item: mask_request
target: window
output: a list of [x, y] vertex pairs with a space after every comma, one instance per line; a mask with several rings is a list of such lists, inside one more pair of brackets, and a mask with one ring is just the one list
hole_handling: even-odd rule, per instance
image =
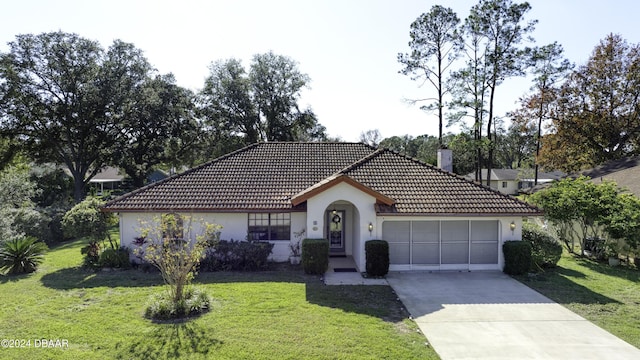
[[184, 236], [184, 229], [183, 220], [181, 216], [174, 213], [168, 214], [163, 214], [161, 218], [162, 224], [162, 235], [163, 239], [182, 240]]
[[250, 213], [248, 216], [248, 239], [255, 241], [284, 240], [290, 240], [290, 213]]
[[502, 188], [507, 188], [507, 183], [508, 182], [504, 181], [502, 183]]

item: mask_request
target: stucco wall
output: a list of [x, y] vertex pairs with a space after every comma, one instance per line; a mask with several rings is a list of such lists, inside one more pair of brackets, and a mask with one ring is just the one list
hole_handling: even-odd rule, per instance
[[[221, 239], [226, 240], [246, 240], [248, 227], [248, 213], [179, 213], [183, 216], [193, 218], [192, 230], [192, 234], [198, 234], [202, 233], [203, 228], [202, 224], [208, 223], [221, 225]], [[136, 237], [140, 236], [140, 231], [142, 227], [149, 227], [144, 223], [152, 225], [161, 213], [122, 213], [120, 216], [120, 226], [121, 242], [122, 246], [132, 248], [132, 242]], [[305, 228], [306, 220], [305, 213], [291, 213], [291, 240], [272, 241], [274, 247], [270, 259], [277, 262], [288, 261], [290, 254], [289, 241], [295, 241], [293, 233]]]
[[359, 270], [364, 271], [365, 265], [364, 242], [375, 238], [375, 233], [370, 234], [368, 230], [368, 223], [376, 223], [376, 216], [374, 208], [375, 198], [346, 183], [340, 183], [307, 200], [307, 219], [308, 237], [313, 238], [324, 238], [325, 218], [325, 211], [335, 202], [339, 202], [336, 207], [340, 206], [342, 201], [349, 203], [355, 208], [352, 212], [351, 228], [349, 232], [346, 245], [346, 252], [352, 255]]

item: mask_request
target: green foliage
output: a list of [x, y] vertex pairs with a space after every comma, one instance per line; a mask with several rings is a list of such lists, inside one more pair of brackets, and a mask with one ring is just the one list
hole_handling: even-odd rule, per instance
[[570, 252], [574, 252], [576, 239], [580, 243], [581, 254], [585, 249], [585, 240], [590, 237], [599, 237], [602, 226], [606, 225], [611, 216], [619, 210], [619, 190], [613, 182], [605, 182], [598, 184], [592, 182], [586, 177], [580, 177], [576, 179], [567, 178], [554, 183], [548, 188], [533, 194], [529, 200], [536, 205], [541, 207], [545, 213], [545, 218], [553, 224], [557, 232], [558, 237], [567, 247]]
[[63, 231], [66, 237], [78, 238], [83, 237], [88, 237], [94, 241], [102, 241], [109, 236], [109, 228], [118, 222], [113, 213], [100, 211], [105, 202], [97, 197], [88, 197], [70, 209], [64, 216], [62, 222]]
[[200, 268], [203, 271], [252, 271], [265, 270], [268, 265], [268, 256], [271, 254], [274, 244], [268, 242], [231, 241], [222, 240], [217, 242], [212, 246], [207, 249], [205, 259], [201, 261]]
[[544, 136], [540, 159], [542, 166], [560, 169], [566, 172], [572, 172], [602, 164], [607, 161], [639, 154], [638, 143], [640, 136], [640, 121], [635, 104], [640, 96], [640, 77], [637, 64], [640, 60], [640, 44], [629, 44], [618, 34], [609, 34], [596, 46], [585, 64], [579, 67], [569, 75], [554, 99], [552, 132]]
[[562, 245], [550, 234], [540, 227], [533, 223], [525, 222], [522, 229], [522, 240], [530, 243], [532, 250], [532, 264], [535, 271], [545, 268], [555, 267], [560, 259], [562, 252]]
[[325, 239], [304, 239], [302, 242], [302, 255], [301, 262], [305, 273], [320, 275], [324, 274], [328, 268], [329, 258], [329, 242]]
[[37, 239], [30, 237], [19, 237], [6, 241], [0, 245], [0, 271], [12, 275], [34, 272], [44, 259], [44, 255], [48, 249], [46, 245], [42, 242], [37, 241]]
[[532, 248], [531, 243], [524, 241], [506, 241], [503, 245], [503, 250], [505, 261], [504, 272], [511, 275], [521, 275], [527, 273], [531, 267], [532, 261]]
[[168, 320], [177, 319], [199, 315], [210, 310], [211, 306], [211, 299], [205, 292], [199, 289], [189, 289], [185, 291], [184, 299], [175, 303], [172, 298], [168, 298], [163, 294], [159, 294], [152, 297], [145, 311], [144, 316], [149, 319], [158, 320]]
[[405, 67], [399, 72], [411, 76], [412, 80], [418, 80], [422, 83], [430, 83], [435, 89], [438, 97], [430, 99], [431, 103], [421, 106], [426, 110], [438, 110], [439, 125], [438, 148], [442, 148], [443, 142], [443, 126], [445, 101], [444, 96], [451, 90], [452, 82], [448, 81], [447, 75], [450, 71], [450, 67], [459, 55], [460, 50], [458, 46], [462, 41], [458, 30], [459, 18], [453, 10], [439, 5], [434, 5], [429, 12], [420, 15], [411, 25], [409, 46], [412, 52], [404, 54], [398, 54], [398, 61]]
[[640, 244], [640, 199], [633, 194], [625, 193], [618, 194], [618, 206], [617, 211], [611, 211], [605, 222], [605, 229], [614, 239], [623, 239], [627, 245], [634, 249], [638, 249]]
[[389, 245], [387, 241], [381, 240], [371, 240], [365, 242], [366, 266], [366, 273], [372, 276], [379, 277], [385, 276], [388, 272], [389, 268]]
[[295, 61], [287, 57], [270, 52], [254, 55], [248, 72], [237, 58], [214, 62], [210, 68], [210, 75], [205, 81], [204, 87], [199, 95], [200, 113], [205, 119], [208, 130], [208, 143], [206, 151], [212, 152], [208, 157], [224, 154], [243, 146], [260, 141], [314, 141], [326, 139], [325, 127], [318, 123], [317, 118], [310, 108], [301, 111], [298, 101], [301, 92], [309, 83], [309, 76], [300, 72]]
[[99, 242], [95, 241], [91, 241], [85, 246], [81, 250], [81, 254], [84, 255], [83, 262], [83, 266], [93, 269], [97, 269], [100, 268], [100, 258], [101, 246]]
[[[219, 240], [221, 226], [212, 224], [202, 223], [203, 231], [200, 235], [193, 233], [192, 222], [192, 217], [175, 214], [167, 214], [155, 218], [151, 224], [142, 223], [140, 231], [142, 242], [132, 251], [136, 256], [153, 265], [160, 271], [164, 281], [169, 287], [169, 294], [174, 305], [184, 301], [187, 287], [195, 276], [197, 267], [205, 256], [206, 248], [218, 242]], [[180, 224], [182, 236], [176, 237], [176, 224]]]
[[129, 256], [129, 252], [127, 248], [122, 247], [117, 249], [107, 248], [102, 251], [99, 256], [98, 265], [102, 268], [113, 268], [124, 269], [129, 268], [131, 264]]

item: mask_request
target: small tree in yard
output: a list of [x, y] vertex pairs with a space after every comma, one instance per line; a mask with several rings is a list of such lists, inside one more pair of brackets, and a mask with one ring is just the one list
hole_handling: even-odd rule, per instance
[[[221, 226], [204, 223], [202, 234], [195, 234], [192, 225], [193, 219], [189, 216], [182, 216], [175, 214], [167, 214], [155, 218], [151, 224], [143, 224], [140, 230], [142, 242], [138, 248], [134, 249], [134, 254], [158, 269], [169, 288], [169, 299], [158, 298], [159, 303], [168, 300], [171, 306], [152, 304], [146, 313], [148, 317], [159, 318], [176, 318], [196, 314], [207, 310], [209, 306], [209, 297], [205, 294], [191, 291], [188, 286], [195, 276], [197, 267], [205, 256], [207, 247], [214, 245], [219, 239]], [[154, 312], [153, 307], [159, 310]]]

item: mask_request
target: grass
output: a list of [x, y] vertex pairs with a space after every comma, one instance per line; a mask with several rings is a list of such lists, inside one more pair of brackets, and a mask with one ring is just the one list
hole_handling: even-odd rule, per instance
[[[143, 318], [144, 309], [151, 295], [164, 291], [160, 274], [134, 270], [94, 273], [80, 268], [82, 240], [58, 245], [47, 254], [44, 262], [36, 273], [14, 277], [0, 277], [0, 339], [31, 340], [31, 348], [0, 348], [0, 359], [210, 359], [404, 359], [408, 358], [437, 359], [435, 352], [425, 345], [425, 340], [389, 286], [324, 286], [317, 277], [305, 275], [299, 269], [248, 273], [202, 273], [196, 279], [196, 285], [210, 294], [213, 300], [211, 312], [185, 322], [155, 323]], [[35, 339], [67, 340], [69, 345], [66, 349], [35, 348]]]
[[585, 318], [636, 347], [640, 348], [640, 271], [630, 267], [611, 267], [607, 264], [573, 256], [564, 253], [556, 268], [534, 277], [517, 277], [520, 281]]

